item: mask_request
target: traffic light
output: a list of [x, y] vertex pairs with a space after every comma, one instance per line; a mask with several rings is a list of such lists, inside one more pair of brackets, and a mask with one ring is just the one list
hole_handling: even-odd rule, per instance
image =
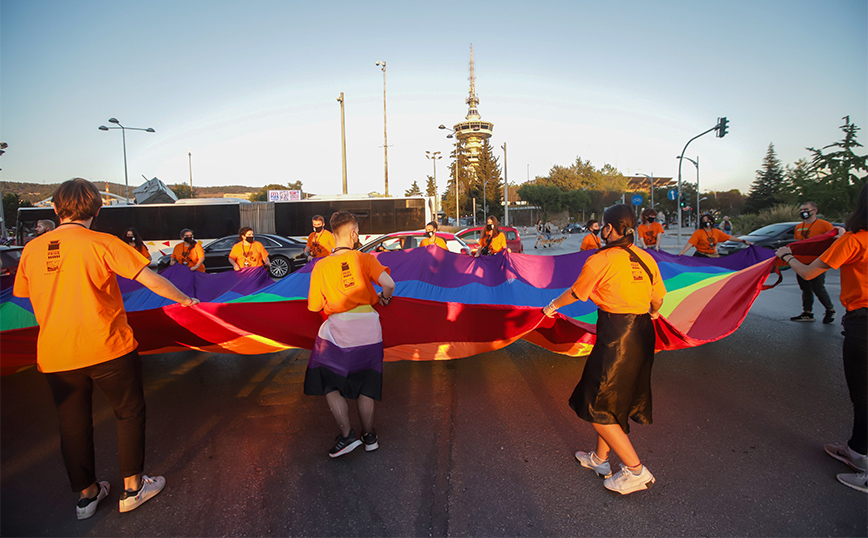
[[728, 119], [725, 117], [720, 117], [718, 120], [717, 133], [717, 137], [722, 138], [728, 133]]
[[686, 208], [689, 203], [689, 199], [688, 195], [683, 194], [680, 198], [680, 207], [682, 208]]

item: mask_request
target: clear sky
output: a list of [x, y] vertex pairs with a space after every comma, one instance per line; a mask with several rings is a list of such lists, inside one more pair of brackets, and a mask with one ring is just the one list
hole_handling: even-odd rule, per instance
[[[170, 184], [189, 181], [188, 154], [192, 153], [193, 185], [260, 185], [301, 180], [307, 192], [341, 192], [340, 92], [345, 92], [349, 192], [383, 191], [383, 74], [374, 62], [386, 60], [390, 194], [400, 195], [417, 179], [421, 188], [433, 168], [424, 151], [448, 153], [452, 147], [437, 126], [461, 121], [467, 111], [469, 45], [473, 43], [481, 117], [494, 123], [493, 146], [508, 145], [508, 180], [518, 183], [581, 157], [599, 167], [609, 162], [624, 172], [677, 177], [677, 158], [686, 142], [727, 115], [731, 133], [719, 140], [712, 133], [691, 143], [685, 156], [700, 158], [702, 189], [748, 189], [771, 141], [784, 165], [809, 155], [805, 148], [839, 141], [845, 114], [861, 128], [868, 126], [868, 13], [865, 0], [641, 1], [432, 2], [156, 1], [89, 1], [1, 0], [0, 5], [0, 138], [10, 145], [0, 164], [5, 181], [56, 183], [75, 176], [123, 183], [122, 133], [97, 130], [113, 116], [129, 127], [153, 127], [157, 133], [127, 132], [130, 186], [155, 176]], [[437, 162], [439, 189], [445, 185], [447, 158]], [[696, 172], [688, 161], [682, 174], [693, 181]], [[868, 130], [859, 139], [868, 146]]]

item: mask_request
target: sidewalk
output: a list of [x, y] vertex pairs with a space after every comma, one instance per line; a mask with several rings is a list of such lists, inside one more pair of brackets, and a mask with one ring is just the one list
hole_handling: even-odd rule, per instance
[[[578, 252], [586, 233], [564, 234], [568, 237], [560, 245], [549, 248], [544, 248], [540, 246], [534, 250], [534, 245], [536, 241], [535, 231], [528, 228], [528, 233], [524, 234], [520, 228], [519, 231], [521, 235], [524, 254], [543, 255], [553, 256], [570, 253]], [[677, 229], [673, 228], [667, 231], [661, 238], [661, 249], [672, 254], [679, 254], [695, 229], [685, 227], [681, 229], [681, 241], [679, 245], [677, 231]], [[562, 234], [553, 234], [552, 238], [559, 238]]]

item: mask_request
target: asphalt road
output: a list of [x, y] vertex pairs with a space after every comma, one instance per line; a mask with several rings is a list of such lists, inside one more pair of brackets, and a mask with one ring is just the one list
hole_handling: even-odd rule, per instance
[[[727, 339], [697, 348], [657, 354], [653, 377], [655, 424], [633, 427], [631, 437], [642, 459], [658, 479], [652, 489], [623, 497], [605, 490], [600, 479], [576, 463], [572, 452], [593, 447], [593, 430], [575, 416], [565, 403], [581, 373], [585, 359], [564, 357], [522, 342], [496, 352], [454, 361], [385, 364], [383, 399], [376, 409], [380, 449], [369, 454], [360, 449], [335, 461], [326, 456], [337, 430], [323, 398], [303, 396], [302, 383], [308, 351], [291, 351], [258, 357], [185, 352], [146, 357], [144, 364], [148, 417], [147, 473], [167, 476], [166, 490], [134, 512], [120, 515], [116, 507], [119, 489], [114, 420], [101, 395], [94, 399], [98, 475], [114, 487], [93, 518], [78, 522], [60, 454], [55, 414], [45, 379], [33, 369], [0, 379], [0, 533], [4, 536], [573, 536], [865, 536], [868, 532], [868, 497], [836, 482], [835, 474], [849, 469], [823, 453], [822, 444], [847, 440], [852, 417], [842, 371], [840, 324], [792, 323], [787, 318], [800, 312], [799, 290], [790, 271], [782, 285], [762, 293], [741, 328]], [[826, 281], [831, 296], [839, 295], [838, 274], [832, 271]]]

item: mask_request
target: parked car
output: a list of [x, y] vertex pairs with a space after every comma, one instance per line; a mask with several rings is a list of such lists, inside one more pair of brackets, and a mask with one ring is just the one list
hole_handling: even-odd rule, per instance
[[[295, 240], [272, 234], [254, 234], [254, 238], [262, 244], [268, 253], [271, 264], [269, 274], [275, 278], [281, 278], [305, 265], [306, 261], [303, 253], [305, 245]], [[236, 234], [217, 239], [203, 246], [206, 272], [220, 272], [233, 269], [228, 257], [232, 248], [240, 240]], [[160, 257], [158, 264], [158, 271], [169, 266], [171, 255]]]
[[[417, 247], [426, 236], [425, 230], [418, 230], [416, 231], [405, 231], [386, 234], [368, 242], [361, 246], [359, 250], [363, 252], [377, 252], [406, 250]], [[437, 232], [436, 235], [445, 240], [448, 250], [455, 253], [471, 255], [471, 250], [466, 243], [454, 234], [445, 232]]]
[[562, 231], [564, 233], [583, 233], [587, 230], [584, 225], [579, 223], [570, 223], [564, 227]]
[[0, 289], [6, 289], [12, 286], [22, 252], [24, 247], [14, 246], [0, 246]]
[[[484, 229], [483, 227], [471, 227], [457, 232], [455, 235], [461, 239], [474, 251], [478, 248], [479, 243], [479, 239]], [[506, 236], [507, 247], [514, 253], [523, 253], [523, 248], [519, 232], [516, 228], [508, 226], [501, 226], [500, 229]]]
[[[746, 240], [757, 246], [768, 248], [775, 250], [779, 248], [795, 241], [794, 236], [795, 227], [800, 223], [794, 222], [783, 222], [765, 226], [754, 231], [747, 235], [738, 236], [741, 240]], [[722, 243], [718, 244], [717, 248], [719, 255], [727, 255], [748, 248], [745, 243], [729, 240]]]

